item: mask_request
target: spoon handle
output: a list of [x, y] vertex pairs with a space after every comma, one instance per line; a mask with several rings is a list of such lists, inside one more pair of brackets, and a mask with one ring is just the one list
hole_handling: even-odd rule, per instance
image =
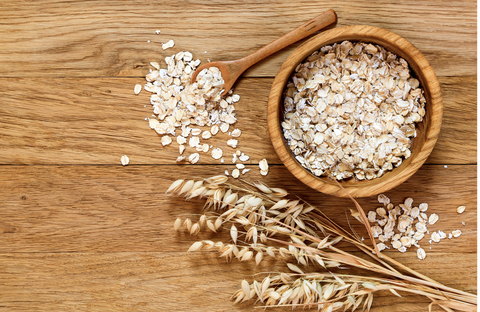
[[325, 12], [310, 20], [288, 33], [253, 53], [241, 59], [242, 67], [245, 70], [256, 63], [274, 53], [296, 42], [337, 21], [337, 15], [331, 8]]

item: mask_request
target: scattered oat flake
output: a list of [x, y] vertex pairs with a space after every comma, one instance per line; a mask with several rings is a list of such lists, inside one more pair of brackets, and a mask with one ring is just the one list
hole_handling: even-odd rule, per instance
[[142, 85], [138, 84], [136, 84], [134, 88], [134, 92], [136, 96], [137, 95], [141, 92], [142, 88]]
[[169, 136], [163, 136], [161, 139], [161, 144], [164, 146], [168, 145], [172, 143], [172, 138]]
[[220, 128], [221, 132], [225, 133], [227, 132], [229, 128], [229, 124], [227, 123], [222, 123], [220, 126]]
[[401, 242], [397, 240], [393, 240], [392, 242], [392, 246], [394, 249], [398, 249], [402, 247], [403, 246]]
[[192, 164], [194, 164], [198, 162], [199, 158], [199, 154], [198, 153], [194, 153], [190, 155], [188, 159], [188, 161]]
[[160, 68], [160, 64], [157, 62], [150, 62], [150, 65], [156, 69], [159, 70]]
[[182, 145], [186, 143], [187, 141], [185, 137], [179, 135], [179, 136], [176, 137], [176, 140], [179, 145]]
[[466, 207], [467, 206], [459, 206], [457, 209], [457, 213], [461, 214], [462, 213], [465, 211]]
[[121, 163], [124, 167], [125, 166], [129, 164], [129, 157], [127, 155], [123, 155], [122, 157], [121, 155]]
[[440, 239], [445, 239], [447, 237], [446, 233], [440, 230], [439, 229], [438, 233], [440, 237]]
[[191, 134], [194, 136], [199, 136], [202, 132], [202, 130], [198, 128], [194, 128], [191, 130]]
[[178, 156], [176, 160], [176, 162], [180, 162], [185, 160], [186, 159], [185, 156]]
[[184, 145], [180, 145], [179, 148], [179, 154], [182, 155], [185, 150], [185, 146]]
[[166, 43], [162, 44], [162, 49], [165, 50], [174, 46], [174, 41], [172, 40], [170, 40]]
[[198, 137], [191, 137], [189, 140], [189, 146], [193, 148], [197, 147], [200, 143], [200, 141]]
[[233, 148], [236, 148], [238, 144], [238, 140], [234, 139], [230, 139], [227, 141], [227, 145]]
[[423, 248], [418, 248], [417, 251], [417, 256], [420, 260], [424, 260], [426, 256], [426, 253]]
[[[358, 42], [345, 41], [322, 47], [297, 66], [286, 86], [283, 96], [284, 119], [281, 123], [284, 137], [287, 141], [288, 147], [294, 154], [297, 161], [315, 175], [320, 176], [325, 175], [326, 169], [338, 180], [352, 178], [358, 180], [369, 180], [377, 178], [401, 164], [406, 159], [410, 157], [412, 140], [417, 134], [415, 123], [422, 121], [425, 114], [425, 99], [423, 91], [418, 80], [411, 76], [411, 70], [406, 61], [377, 45]], [[312, 156], [311, 145], [315, 145], [315, 152]]]
[[232, 177], [234, 178], [238, 178], [240, 174], [240, 173], [238, 169], [234, 169], [233, 171], [232, 169]]
[[204, 143], [202, 146], [202, 150], [205, 154], [206, 153], [208, 152], [210, 147], [209, 146], [208, 144]]
[[426, 203], [422, 203], [419, 205], [419, 209], [422, 213], [423, 212], [427, 211], [428, 207], [428, 204]]
[[431, 235], [430, 239], [434, 242], [438, 243], [438, 241], [439, 243], [441, 238], [440, 236], [437, 232], [433, 232]]
[[244, 174], [250, 171], [251, 170], [246, 168], [242, 170], [242, 174]]
[[210, 131], [206, 130], [207, 131], [203, 131], [202, 136], [203, 139], [207, 139], [211, 138], [212, 135]]
[[155, 32], [157, 35], [161, 33], [161, 31], [160, 30], [156, 30]]
[[220, 128], [216, 125], [213, 125], [215, 126], [212, 126], [210, 131], [212, 135], [216, 135], [218, 133], [219, 129]]
[[266, 175], [267, 172], [268, 174], [268, 164], [266, 159], [262, 159], [259, 163], [259, 167], [261, 171], [266, 172], [265, 174], [261, 173], [263, 174], [261, 175]]
[[242, 169], [246, 168], [245, 167], [245, 165], [243, 164], [236, 164], [236, 167], [241, 170]]
[[452, 231], [452, 233], [451, 233], [453, 237], [458, 237], [463, 233], [459, 230], [454, 230], [456, 231]]
[[223, 151], [219, 148], [214, 148], [212, 151], [212, 158], [216, 159], [220, 159], [222, 157], [223, 153]]
[[231, 136], [234, 137], [240, 137], [241, 135], [241, 130], [239, 129], [235, 129], [231, 132]]
[[250, 157], [242, 153], [238, 158], [240, 161], [244, 162], [248, 160], [249, 158]]
[[437, 214], [433, 213], [434, 214], [431, 214], [428, 220], [428, 223], [431, 225], [435, 224], [438, 220], [439, 218]]
[[226, 171], [224, 172], [226, 176], [229, 176], [229, 174], [228, 170], [224, 170]]

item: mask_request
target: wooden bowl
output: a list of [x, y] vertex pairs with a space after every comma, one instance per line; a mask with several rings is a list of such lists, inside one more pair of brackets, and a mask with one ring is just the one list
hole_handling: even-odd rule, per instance
[[352, 179], [339, 182], [352, 197], [366, 197], [381, 194], [401, 184], [416, 172], [427, 159], [434, 147], [440, 131], [443, 111], [440, 87], [433, 69], [420, 51], [405, 39], [391, 32], [380, 28], [368, 26], [348, 26], [328, 30], [312, 38], [296, 49], [282, 65], [273, 83], [268, 102], [268, 128], [273, 145], [280, 159], [291, 173], [302, 182], [310, 187], [323, 193], [341, 197], [348, 197], [336, 182], [327, 177], [317, 177], [297, 161], [288, 146], [282, 132], [281, 123], [283, 119], [283, 95], [285, 87], [297, 65], [302, 62], [315, 51], [326, 45], [347, 41], [358, 41], [377, 44], [407, 61], [424, 90], [426, 114], [422, 122], [416, 125], [417, 136], [413, 141], [411, 148], [411, 156], [402, 162], [400, 166], [386, 173], [381, 177], [370, 180], [359, 181]]

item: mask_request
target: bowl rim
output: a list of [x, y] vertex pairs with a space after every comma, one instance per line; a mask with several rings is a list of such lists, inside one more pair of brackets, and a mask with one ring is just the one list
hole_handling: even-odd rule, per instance
[[[341, 197], [367, 197], [385, 192], [401, 184], [413, 175], [424, 163], [432, 151], [439, 135], [442, 121], [443, 109], [440, 86], [431, 65], [416, 47], [404, 38], [388, 30], [372, 26], [359, 25], [334, 28], [321, 33], [313, 37], [294, 50], [281, 66], [273, 82], [267, 105], [267, 121], [270, 137], [275, 150], [281, 161], [294, 176], [308, 186], [323, 193]], [[426, 105], [431, 117], [424, 119], [425, 124], [422, 144], [419, 151], [407, 159], [404, 167], [399, 171], [402, 165], [388, 172], [382, 177], [367, 181], [362, 186], [343, 184], [341, 188], [337, 183], [328, 178], [316, 176], [298, 162], [285, 145], [280, 121], [283, 91], [295, 67], [312, 53], [324, 46], [345, 40], [371, 42], [378, 44], [406, 60], [414, 73], [419, 77], [419, 71], [424, 80], [420, 82], [427, 96], [428, 92], [430, 101]]]

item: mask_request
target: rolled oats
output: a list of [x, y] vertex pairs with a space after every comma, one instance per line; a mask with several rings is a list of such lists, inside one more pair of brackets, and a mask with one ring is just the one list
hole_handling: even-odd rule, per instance
[[244, 174], [250, 171], [251, 170], [246, 168], [242, 170], [242, 174]]
[[431, 235], [430, 240], [437, 243], [440, 242], [441, 238], [439, 234], [437, 232], [433, 232]]
[[461, 214], [462, 213], [465, 211], [466, 207], [467, 206], [459, 206], [457, 209], [457, 213]]
[[[146, 83], [143, 88], [151, 93], [150, 100], [156, 118], [148, 118], [149, 126], [162, 136], [161, 142], [163, 146], [170, 144], [173, 137], [179, 145], [179, 152], [181, 156], [184, 152], [186, 143], [197, 151], [207, 153], [212, 149], [212, 157], [223, 162], [221, 149], [213, 149], [211, 145], [201, 144], [200, 139], [208, 139], [217, 134], [220, 130], [225, 133], [237, 121], [234, 103], [238, 102], [240, 98], [231, 89], [226, 97], [220, 96], [223, 91], [224, 81], [218, 68], [212, 67], [202, 70], [198, 75], [195, 82], [191, 83], [192, 74], [200, 64], [200, 60], [194, 60], [192, 53], [186, 51], [174, 54], [165, 58], [166, 69], [158, 62], [151, 62], [152, 69], [146, 76]], [[198, 152], [189, 156], [188, 160], [192, 163], [196, 163], [199, 158]], [[161, 47], [166, 49], [175, 45], [171, 39]], [[231, 133], [233, 137], [239, 137], [242, 132], [238, 129], [234, 129]], [[234, 139], [229, 141], [228, 145], [236, 148], [238, 140]], [[141, 91], [142, 85], [136, 85], [133, 90], [137, 94]], [[180, 134], [176, 133], [177, 128], [181, 130]]]
[[249, 160], [249, 156], [248, 156], [243, 153], [237, 158], [241, 161], [244, 162]]
[[223, 153], [223, 151], [219, 148], [214, 148], [212, 151], [212, 158], [216, 159], [220, 159], [222, 157]]
[[160, 68], [160, 64], [157, 62], [150, 62], [150, 65], [156, 69], [159, 70]]
[[203, 143], [205, 144], [202, 144], [202, 152], [206, 153], [208, 152], [210, 148], [208, 144], [207, 143]]
[[170, 40], [166, 43], [162, 44], [162, 49], [165, 50], [174, 46], [174, 41], [172, 40]]
[[192, 154], [188, 157], [188, 161], [192, 164], [194, 164], [198, 162], [199, 158], [199, 154], [198, 153], [194, 153]]
[[232, 177], [234, 178], [238, 178], [240, 174], [239, 169], [234, 169], [232, 172]]
[[176, 137], [176, 140], [179, 145], [182, 145], [186, 143], [187, 141], [185, 137], [179, 135], [179, 136]]
[[229, 124], [227, 123], [222, 123], [220, 126], [220, 128], [221, 132], [225, 133], [227, 132], [229, 128]]
[[268, 164], [266, 159], [262, 159], [259, 163], [259, 166], [261, 175], [266, 176], [268, 173], [268, 168], [269, 170]]
[[[391, 247], [401, 252], [405, 252], [413, 246], [421, 249], [419, 242], [429, 233], [427, 226], [436, 223], [439, 218], [437, 214], [433, 213], [428, 217], [426, 213], [421, 211], [427, 211], [428, 207], [428, 203], [421, 203], [418, 207], [414, 207], [412, 198], [408, 198], [402, 203], [398, 205], [394, 205], [390, 203], [390, 199], [383, 194], [378, 196], [378, 202], [383, 203], [383, 207], [376, 208], [374, 211], [369, 211], [366, 216], [371, 224], [370, 228], [374, 237], [379, 239], [379, 245], [388, 247], [387, 243], [391, 240]], [[447, 238], [447, 233], [439, 230], [430, 234], [429, 242], [439, 242], [443, 239]], [[449, 233], [448, 237], [450, 239], [461, 235], [461, 231], [457, 230]], [[424, 260], [425, 256], [425, 252], [422, 248], [419, 258]]]
[[122, 155], [120, 161], [121, 159], [121, 163], [124, 167], [125, 166], [129, 164], [129, 157], [126, 155]]
[[420, 260], [424, 260], [426, 257], [426, 253], [423, 248], [418, 248], [417, 251], [417, 256]]
[[459, 230], [454, 230], [456, 231], [452, 231], [452, 233], [451, 233], [453, 237], [458, 237], [463, 233]]
[[234, 139], [230, 139], [227, 141], [227, 145], [233, 148], [236, 148], [238, 143], [238, 140]]
[[200, 143], [200, 141], [199, 137], [193, 136], [194, 137], [190, 137], [189, 142], [189, 146], [193, 148], [197, 147]]
[[203, 131], [202, 136], [203, 139], [207, 139], [211, 138], [212, 135], [210, 131], [206, 130], [207, 131]]
[[369, 211], [367, 217], [369, 221], [369, 222], [374, 223], [376, 220], [376, 213], [373, 211]]
[[136, 84], [134, 88], [134, 92], [136, 96], [137, 95], [141, 92], [142, 88], [142, 85], [138, 84]]
[[215, 126], [212, 126], [211, 131], [210, 131], [213, 136], [217, 134], [219, 130], [219, 127], [217, 125], [213, 125]]
[[424, 212], [428, 210], [428, 204], [426, 203], [421, 203], [419, 206], [419, 208], [420, 212]]
[[401, 242], [397, 240], [393, 240], [392, 242], [392, 246], [394, 249], [398, 249], [402, 247], [403, 246]]
[[194, 136], [199, 136], [202, 132], [202, 130], [198, 128], [193, 128], [191, 131], [191, 135]]
[[240, 137], [241, 135], [241, 130], [239, 129], [235, 129], [231, 132], [231, 136], [234, 137]]
[[428, 223], [431, 225], [435, 224], [438, 220], [439, 218], [437, 214], [433, 213], [433, 215], [432, 213], [428, 219]]
[[164, 146], [168, 145], [172, 143], [172, 138], [169, 136], [163, 136], [161, 139], [161, 144]]
[[318, 176], [323, 175], [327, 169], [338, 180], [354, 177], [358, 180], [373, 179], [398, 166], [411, 155], [410, 148], [413, 139], [416, 135], [415, 123], [422, 121], [425, 114], [425, 97], [417, 79], [411, 77], [407, 62], [377, 45], [346, 42], [325, 47], [309, 56], [305, 62], [298, 65], [288, 84], [284, 93], [284, 119], [282, 123], [283, 133], [291, 150], [302, 165]]

